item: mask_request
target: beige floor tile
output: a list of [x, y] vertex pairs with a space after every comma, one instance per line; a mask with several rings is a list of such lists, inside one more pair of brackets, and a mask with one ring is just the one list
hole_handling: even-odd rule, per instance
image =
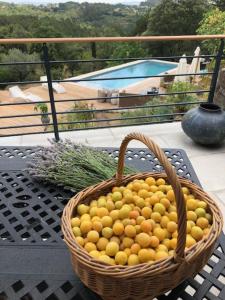
[[161, 138], [166, 140], [170, 148], [181, 148], [185, 150], [189, 157], [188, 158], [208, 155], [214, 153], [225, 153], [225, 144], [219, 147], [207, 147], [199, 145], [195, 143], [188, 137], [184, 134], [182, 130], [175, 132], [171, 131], [166, 134], [161, 134]]
[[164, 124], [159, 124], [145, 125], [133, 126], [117, 128], [112, 128], [112, 131], [114, 135], [123, 134], [127, 134], [131, 132], [139, 132], [145, 134], [146, 134], [151, 137], [156, 136], [160, 136], [163, 134], [167, 134], [171, 132], [179, 132], [180, 130], [180, 124], [178, 123], [168, 123]]
[[[214, 194], [224, 206], [225, 209], [225, 186], [224, 189], [219, 191], [215, 191], [211, 194]], [[225, 211], [224, 212], [225, 214]]]
[[[215, 201], [219, 207], [222, 213], [223, 217], [223, 232], [225, 232], [225, 221], [224, 223], [225, 219], [225, 203], [224, 199], [223, 201], [221, 197], [221, 193], [214, 192], [212, 193], [213, 192], [208, 192], [209, 194]], [[223, 192], [222, 192], [224, 196], [225, 194], [225, 188]]]
[[29, 135], [21, 136], [21, 142], [20, 146], [35, 146], [40, 145], [45, 146], [49, 144], [49, 139], [53, 139], [54, 138], [54, 134], [52, 133], [40, 134]]
[[0, 136], [0, 146], [20, 146], [21, 144], [21, 136], [15, 136], [11, 137], [6, 137], [2, 138], [4, 137], [1, 138]]
[[219, 154], [214, 154], [195, 157], [191, 158], [191, 162], [200, 181], [204, 189], [211, 191], [215, 191], [224, 189], [225, 187], [225, 155], [222, 153], [217, 153]]

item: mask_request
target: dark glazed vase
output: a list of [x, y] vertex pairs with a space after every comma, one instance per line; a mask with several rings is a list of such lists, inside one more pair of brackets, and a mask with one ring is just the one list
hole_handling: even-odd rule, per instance
[[222, 143], [225, 137], [225, 113], [220, 107], [215, 104], [207, 103], [203, 103], [197, 108], [192, 109], [187, 112], [184, 116], [182, 122], [182, 126], [183, 130], [191, 139], [197, 143], [204, 145], [218, 145]]

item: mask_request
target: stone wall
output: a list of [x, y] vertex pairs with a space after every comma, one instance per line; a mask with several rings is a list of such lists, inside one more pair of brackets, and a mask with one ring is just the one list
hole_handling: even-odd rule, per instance
[[225, 68], [223, 68], [222, 70], [221, 68], [219, 75], [217, 83], [217, 85], [214, 98], [214, 103], [218, 105], [225, 110]]

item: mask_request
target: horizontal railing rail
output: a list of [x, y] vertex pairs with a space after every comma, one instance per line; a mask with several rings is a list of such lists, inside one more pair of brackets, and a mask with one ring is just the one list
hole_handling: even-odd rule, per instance
[[[40, 131], [36, 132], [24, 132], [21, 134], [15, 133], [0, 135], [0, 137], [14, 137], [20, 135], [26, 136], [29, 135], [33, 134], [35, 135], [46, 134], [46, 131]], [[120, 124], [119, 126], [117, 125], [104, 126], [103, 128], [111, 128], [126, 127], [142, 125], [149, 125], [149, 123], [150, 122], [144, 122], [142, 123], [124, 124], [121, 126]], [[59, 131], [64, 133], [68, 132], [75, 131], [90, 130], [94, 130], [97, 128], [95, 127], [88, 127], [88, 126], [84, 128], [74, 129], [64, 129]], [[157, 124], [170, 123], [175, 121], [171, 120], [167, 119], [169, 120], [165, 120], [155, 121], [151, 122], [150, 124]], [[52, 131], [48, 131], [47, 133], [54, 133], [53, 129]], [[100, 128], [102, 128], [101, 126]]]
[[[108, 97], [87, 98], [67, 99], [63, 99], [59, 100], [55, 99], [55, 103], [72, 102], [90, 101], [101, 100], [105, 99], [108, 100], [112, 99], [116, 99], [119, 97], [117, 96], [112, 96]], [[198, 94], [208, 93], [211, 91], [209, 90], [199, 90], [195, 91], [183, 91], [179, 92], [161, 93], [157, 94], [158, 97], [161, 96], [183, 95], [193, 94], [200, 93]], [[32, 105], [41, 103], [45, 104], [49, 103], [49, 100], [45, 100], [43, 101], [23, 102], [18, 103], [21, 105]], [[19, 104], [17, 103], [13, 103], [8, 102], [4, 103], [0, 103], [0, 107], [3, 106], [16, 106]], [[142, 94], [138, 95], [130, 95], [129, 97], [131, 100], [137, 98], [142, 98], [147, 96], [145, 95], [140, 95]], [[149, 94], [148, 97], [154, 97], [157, 95], [153, 95]], [[125, 98], [126, 100], [127, 96], [120, 96], [121, 99]]]
[[0, 44], [23, 44], [36, 43], [34, 44], [41, 43], [80, 43], [103, 42], [139, 42], [152, 41], [150, 42], [159, 41], [199, 41], [208, 40], [223, 39], [225, 38], [225, 34], [220, 34], [218, 35], [190, 35], [168, 36], [138, 36], [132, 37], [134, 36], [128, 37], [93, 37], [63, 38], [16, 38], [0, 39]]
[[[56, 140], [59, 140], [59, 132], [66, 132], [99, 128], [111, 128], [123, 126], [131, 126], [162, 123], [180, 121], [188, 108], [195, 107], [201, 103], [213, 101], [221, 61], [225, 58], [224, 51], [224, 41], [225, 35], [186, 35], [182, 36], [106, 37], [74, 38], [56, 38], [0, 39], [0, 45], [13, 45], [35, 43], [42, 43], [43, 60], [26, 62], [0, 62], [0, 68], [9, 67], [25, 67], [31, 65], [40, 65], [44, 68], [47, 78], [46, 80], [25, 80], [0, 82], [0, 87], [19, 85], [27, 87], [46, 85], [49, 97], [36, 101], [29, 102], [22, 100], [18, 102], [0, 101], [0, 118], [2, 123], [0, 127], [0, 136], [10, 136], [49, 133], [53, 132]], [[52, 68], [58, 65], [77, 65], [89, 63], [93, 64], [100, 63], [105, 66], [109, 62], [114, 63], [140, 61], [152, 61], [156, 60], [174, 62], [178, 63], [183, 55], [163, 56], [102, 58], [94, 57], [90, 59], [80, 59], [50, 60], [47, 45], [51, 43], [79, 43], [142, 42], [179, 41], [203, 41], [206, 40], [220, 40], [220, 46], [216, 54], [187, 55], [186, 58], [190, 64], [192, 59], [204, 59], [205, 64], [212, 62], [215, 66], [200, 72], [183, 72], [179, 74], [162, 73], [153, 75], [123, 76], [118, 76], [95, 78], [85, 78], [79, 75], [64, 79], [52, 79]], [[160, 89], [156, 92], [149, 93], [145, 91], [120, 93], [119, 95], [96, 96], [96, 89], [93, 90], [93, 96], [88, 96], [85, 91], [86, 88], [93, 89], [92, 82], [126, 81], [139, 79], [142, 83], [152, 79], [163, 80], [168, 86], [173, 83], [174, 78], [182, 78], [182, 76], [194, 78], [198, 76], [201, 80], [205, 77], [210, 86], [206, 88], [195, 83], [196, 89], [181, 91], [174, 91], [166, 88]], [[82, 88], [82, 92], [77, 93], [75, 97], [55, 97], [53, 89], [56, 83], [61, 84], [72, 84], [74, 89]], [[103, 101], [119, 100], [122, 106], [102, 106], [95, 103]], [[38, 110], [39, 105], [47, 106], [47, 110]], [[174, 102], [166, 102], [167, 97], [174, 98]], [[183, 96], [184, 101], [180, 101], [181, 98], [175, 98]], [[153, 102], [157, 99], [161, 100], [157, 103]], [[196, 96], [190, 101], [190, 96]], [[76, 73], [83, 73], [76, 69]], [[35, 107], [38, 111], [33, 113]], [[179, 65], [174, 64], [174, 69]], [[73, 103], [74, 107], [69, 104]]]
[[[156, 108], [165, 107], [176, 106], [193, 105], [203, 103], [206, 101], [199, 101], [197, 102], [190, 102], [172, 103], [156, 104], [148, 105], [142, 106], [144, 105], [135, 105], [135, 107], [130, 107], [132, 106], [114, 108], [96, 109], [87, 109], [72, 111], [59, 111], [58, 110], [57, 115], [61, 115], [65, 114], [65, 115], [69, 114], [90, 113], [109, 112], [114, 111], [129, 110], [145, 108]], [[6, 119], [19, 118], [28, 117], [41, 116], [44, 114], [37, 113], [35, 114], [30, 114], [14, 115], [4, 116], [0, 116], [0, 119]], [[45, 116], [49, 116], [52, 114], [50, 113], [44, 113]], [[99, 98], [94, 98], [97, 99]]]
[[[67, 60], [54, 60], [56, 61], [49, 60], [49, 63], [52, 64], [79, 63], [87, 63], [106, 62], [129, 61], [148, 60], [169, 60], [167, 59], [173, 60], [177, 60], [183, 57], [179, 55], [177, 56], [149, 56], [144, 58], [142, 57], [133, 57], [125, 58], [127, 57], [121, 58], [104, 58], [96, 59], [98, 58], [91, 59], [87, 59]], [[8, 66], [13, 65], [11, 66], [18, 65], [30, 65], [34, 64], [35, 65], [44, 64], [44, 61], [39, 61], [31, 62], [33, 61], [29, 62], [8, 62], [0, 63], [0, 66]], [[200, 56], [195, 56], [195, 58], [206, 58], [208, 59], [217, 57], [217, 55], [198, 55]], [[186, 55], [185, 57], [188, 59], [192, 59], [194, 55]], [[224, 54], [222, 57], [225, 58]]]
[[[56, 80], [52, 80], [52, 83], [69, 83], [88, 82], [116, 80], [143, 79], [155, 78], [170, 77], [174, 77], [174, 75], [168, 74], [162, 74], [160, 75], [138, 76], [122, 77], [99, 78], [93, 79], [94, 78], [84, 79], [82, 78], [78, 79], [74, 79]], [[0, 87], [2, 85], [9, 85], [22, 84], [20, 85], [43, 83], [47, 83], [47, 81], [17, 81], [15, 82], [8, 82], [0, 83]], [[205, 72], [203, 73], [187, 73], [177, 74], [176, 77], [189, 76], [201, 76], [212, 75], [215, 73], [213, 72]]]
[[[160, 118], [161, 117], [169, 117], [182, 115], [186, 114], [183, 112], [179, 112], [181, 113], [162, 114], [153, 115], [133, 116], [135, 117], [118, 118], [111, 118], [110, 121], [117, 121], [132, 120], [141, 118], [142, 119], [147, 119], [156, 117]], [[97, 120], [89, 119], [91, 120], [80, 121], [62, 122], [58, 122], [58, 125], [70, 125], [79, 124], [96, 123], [107, 122], [110, 120], [106, 119], [95, 119]], [[39, 127], [44, 125], [42, 124], [27, 124], [29, 125], [14, 126], [10, 126], [0, 127], [0, 131], [2, 129], [13, 129], [20, 128]], [[54, 125], [54, 123], [50, 123], [47, 125]], [[109, 125], [108, 127], [110, 127]]]

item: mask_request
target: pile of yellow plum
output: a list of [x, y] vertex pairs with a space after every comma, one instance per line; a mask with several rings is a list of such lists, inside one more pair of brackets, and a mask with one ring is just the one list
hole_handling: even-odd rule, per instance
[[[71, 224], [74, 236], [78, 244], [84, 248], [92, 257], [112, 265], [126, 265], [131, 266], [143, 263], [151, 263], [168, 257], [173, 255], [177, 244], [178, 231], [176, 203], [174, 193], [172, 187], [162, 178], [156, 179], [149, 177], [144, 180], [135, 180], [129, 183], [125, 186], [113, 187], [111, 192], [92, 201], [88, 205], [82, 204], [78, 205], [77, 210], [77, 215], [71, 219]], [[196, 198], [187, 187], [182, 187], [186, 204], [187, 218], [186, 249], [190, 247], [203, 238], [203, 236], [208, 234], [212, 223], [212, 216], [209, 210], [206, 202]]]

